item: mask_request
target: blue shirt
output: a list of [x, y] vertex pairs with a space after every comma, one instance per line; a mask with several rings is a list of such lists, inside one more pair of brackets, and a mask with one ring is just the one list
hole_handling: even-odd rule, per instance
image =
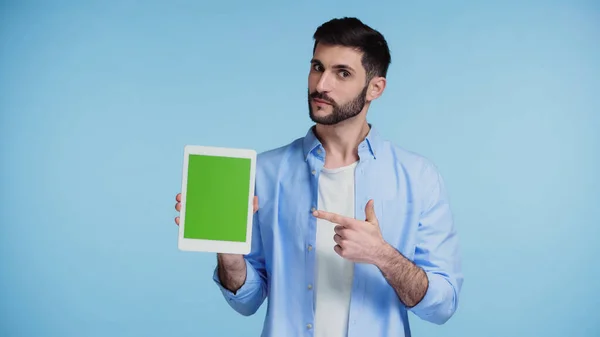
[[[437, 324], [445, 323], [455, 313], [463, 280], [458, 247], [458, 240], [443, 180], [435, 166], [424, 157], [403, 149], [384, 139], [372, 127], [368, 135], [359, 145], [355, 184], [356, 219], [365, 219], [364, 205], [373, 198], [375, 210], [384, 239], [406, 257], [425, 270], [429, 281], [429, 287], [423, 300], [411, 309], [403, 305], [378, 268], [370, 264], [355, 264], [348, 324], [348, 337], [410, 336], [408, 310], [422, 319]], [[215, 269], [213, 277], [230, 306], [242, 315], [253, 315], [267, 298], [267, 310], [262, 336], [279, 337], [312, 336], [314, 329], [314, 294], [311, 285], [315, 283], [315, 261], [316, 219], [311, 213], [317, 204], [319, 175], [325, 159], [325, 150], [310, 128], [306, 135], [282, 147], [261, 153], [257, 156], [256, 173], [256, 194], [259, 200], [259, 210], [254, 214], [251, 252], [246, 257], [247, 275], [245, 284], [234, 294], [221, 286]]]

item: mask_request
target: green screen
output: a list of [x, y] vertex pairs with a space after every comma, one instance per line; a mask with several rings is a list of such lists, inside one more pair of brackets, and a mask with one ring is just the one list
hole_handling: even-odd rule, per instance
[[250, 175], [251, 164], [250, 159], [199, 155], [189, 155], [188, 167], [184, 234], [184, 238], [243, 242], [246, 240], [246, 230], [248, 211]]

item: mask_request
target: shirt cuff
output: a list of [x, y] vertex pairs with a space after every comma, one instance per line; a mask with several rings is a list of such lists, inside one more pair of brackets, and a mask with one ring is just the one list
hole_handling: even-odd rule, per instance
[[247, 259], [244, 259], [246, 266], [246, 279], [244, 283], [241, 288], [237, 290], [235, 294], [229, 290], [223, 287], [218, 275], [218, 265], [215, 269], [213, 275], [213, 280], [218, 286], [225, 297], [230, 300], [240, 300], [245, 298], [256, 290], [256, 286], [261, 284], [261, 280], [260, 275], [253, 266], [249, 263]]
[[445, 303], [448, 286], [448, 282], [444, 278], [439, 275], [431, 273], [427, 273], [428, 281], [429, 283], [428, 288], [424, 297], [419, 303], [410, 309], [414, 313], [420, 317], [429, 317], [437, 313], [439, 307]]

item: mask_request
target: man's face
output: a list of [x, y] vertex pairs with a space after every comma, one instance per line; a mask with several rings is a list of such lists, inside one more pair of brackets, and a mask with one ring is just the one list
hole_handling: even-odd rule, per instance
[[308, 82], [308, 101], [310, 117], [313, 122], [326, 125], [333, 125], [356, 116], [361, 113], [368, 99], [367, 95], [368, 85], [366, 81], [366, 73], [361, 61], [362, 53], [349, 47], [324, 45], [318, 44], [311, 62], [311, 69]]

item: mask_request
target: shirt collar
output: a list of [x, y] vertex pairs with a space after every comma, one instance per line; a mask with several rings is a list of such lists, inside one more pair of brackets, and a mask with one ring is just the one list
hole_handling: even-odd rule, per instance
[[[376, 129], [369, 123], [369, 132], [363, 141], [359, 145], [358, 153], [362, 159], [365, 153], [371, 156], [376, 160], [376, 155], [381, 139]], [[307, 161], [309, 154], [316, 152], [319, 157], [323, 157], [324, 153], [324, 149], [321, 143], [316, 136], [314, 132], [316, 126], [312, 125], [314, 126], [310, 127], [303, 140], [303, 147], [304, 157]]]

